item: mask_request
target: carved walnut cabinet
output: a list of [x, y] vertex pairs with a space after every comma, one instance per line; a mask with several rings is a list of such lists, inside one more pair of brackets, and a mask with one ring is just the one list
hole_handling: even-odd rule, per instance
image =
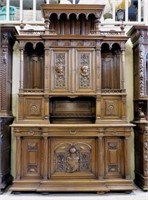
[[33, 30], [21, 30], [17, 38], [20, 45], [20, 80], [19, 101], [18, 121], [12, 125], [16, 139], [16, 176], [11, 191], [37, 191], [41, 192], [56, 191], [89, 191], [104, 192], [114, 190], [133, 190], [133, 185], [130, 175], [128, 141], [131, 134], [132, 125], [126, 121], [126, 108], [125, 71], [125, 44], [128, 38], [125, 36], [123, 31], [102, 32], [99, 28], [101, 15], [104, 5], [54, 5], [42, 4], [42, 11], [45, 21], [45, 30], [41, 31]]
[[148, 190], [148, 102], [148, 49], [148, 37], [147, 33], [148, 27], [146, 26], [135, 26], [128, 32], [131, 37], [133, 44], [133, 49], [134, 71], [134, 119], [133, 123], [136, 125], [134, 129], [135, 135], [135, 183], [144, 190]]
[[12, 49], [15, 42], [15, 38], [14, 36], [16, 33], [16, 29], [10, 26], [1, 26], [0, 29], [1, 36], [0, 49], [1, 49], [0, 54], [0, 195], [4, 190], [11, 182], [12, 184], [11, 167], [10, 161], [11, 159], [11, 134], [10, 126], [8, 125], [12, 124], [14, 118], [12, 114], [12, 84]]

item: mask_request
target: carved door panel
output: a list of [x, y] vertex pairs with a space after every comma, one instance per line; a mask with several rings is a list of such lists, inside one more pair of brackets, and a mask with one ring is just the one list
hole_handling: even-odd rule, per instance
[[124, 151], [123, 144], [123, 139], [117, 138], [117, 137], [115, 138], [106, 138], [105, 141], [105, 178], [119, 178], [123, 177], [124, 171], [123, 165], [124, 159], [124, 154], [123, 156]]
[[95, 92], [95, 83], [96, 85], [95, 76], [96, 72], [95, 65], [95, 52], [93, 48], [89, 49], [91, 48], [86, 49], [80, 48], [82, 49], [76, 49], [75, 65], [74, 67], [75, 75], [74, 79], [75, 87], [75, 92]]
[[90, 93], [95, 92], [95, 82], [96, 84], [95, 77], [95, 50], [92, 48], [85, 49], [81, 48], [80, 49], [70, 48], [72, 49], [64, 48], [57, 48], [52, 51], [51, 72], [51, 78], [50, 82], [51, 92], [61, 93], [68, 92], [75, 93], [73, 92], [80, 93]]
[[22, 176], [28, 178], [30, 177], [35, 178], [40, 178], [42, 173], [41, 163], [42, 164], [41, 156], [42, 152], [41, 154], [42, 147], [41, 140], [40, 138], [23, 138], [22, 141]]
[[73, 178], [95, 178], [96, 170], [95, 164], [96, 158], [95, 151], [96, 153], [95, 139], [84, 139], [86, 138], [80, 139], [64, 139], [61, 138], [57, 139], [52, 139], [51, 142], [51, 176], [52, 178], [56, 177]]
[[70, 50], [67, 48], [56, 48], [58, 49], [53, 49], [51, 58], [51, 69], [50, 73], [51, 75], [50, 80], [50, 84], [51, 92], [55, 92], [56, 94], [62, 92], [70, 92], [71, 90], [71, 81], [72, 63], [72, 59]]

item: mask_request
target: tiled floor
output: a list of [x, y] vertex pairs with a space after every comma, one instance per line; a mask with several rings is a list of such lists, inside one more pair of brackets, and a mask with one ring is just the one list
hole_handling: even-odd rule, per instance
[[52, 193], [46, 194], [28, 193], [24, 193], [14, 194], [9, 191], [9, 190], [0, 195], [0, 200], [148, 200], [148, 191], [146, 192], [144, 192], [138, 188], [137, 189], [133, 191], [129, 194], [127, 194], [123, 192], [113, 193], [114, 192], [103, 194], [104, 195], [99, 195], [95, 193]]

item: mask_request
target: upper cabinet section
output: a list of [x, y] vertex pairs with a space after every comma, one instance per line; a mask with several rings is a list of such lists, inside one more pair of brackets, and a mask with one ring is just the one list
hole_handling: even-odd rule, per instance
[[148, 26], [135, 26], [131, 28], [131, 29], [128, 33], [131, 38], [133, 45], [133, 50], [134, 58], [133, 56], [134, 64], [134, 81], [135, 95], [134, 93], [135, 99], [139, 99], [139, 98], [143, 99], [147, 99], [148, 97]]
[[105, 5], [75, 5], [47, 4], [42, 4], [41, 7], [43, 16], [45, 20], [47, 30], [49, 28], [49, 32], [57, 34], [66, 35], [64, 34], [77, 35], [86, 35], [92, 32], [97, 30], [100, 22], [100, 17], [101, 17], [104, 6]]

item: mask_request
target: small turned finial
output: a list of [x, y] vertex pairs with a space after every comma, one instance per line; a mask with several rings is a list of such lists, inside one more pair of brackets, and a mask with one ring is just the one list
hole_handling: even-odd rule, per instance
[[125, 28], [125, 26], [122, 21], [122, 24], [120, 26], [121, 31], [123, 32]]
[[143, 112], [141, 107], [139, 107], [139, 119], [140, 121], [145, 120], [145, 116], [144, 112]]
[[21, 21], [20, 26], [20, 27], [22, 30], [25, 26], [26, 25], [22, 22], [24, 21]]
[[45, 19], [44, 24], [45, 30], [49, 29], [47, 30], [49, 30], [50, 19], [49, 21], [49, 19]]

